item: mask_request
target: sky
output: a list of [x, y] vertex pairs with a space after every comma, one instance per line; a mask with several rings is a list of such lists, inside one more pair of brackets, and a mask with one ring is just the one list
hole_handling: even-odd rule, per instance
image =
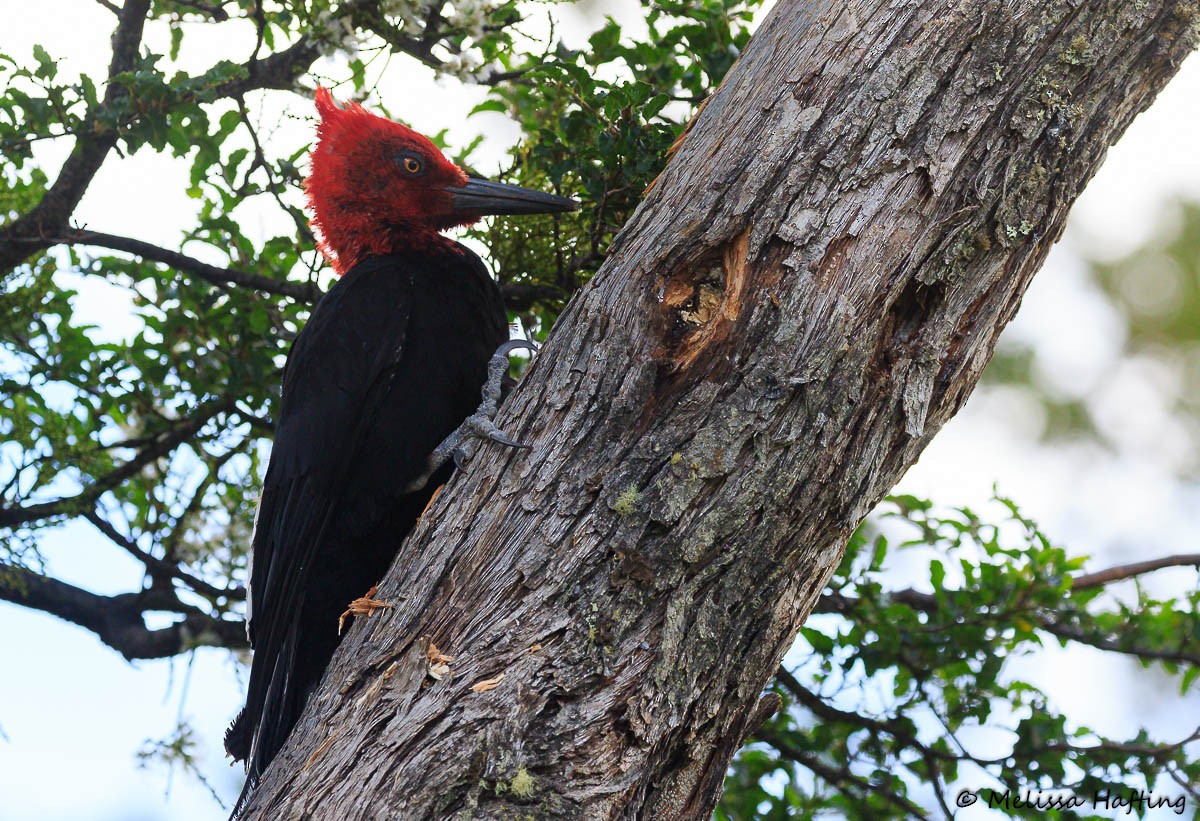
[[[213, 790], [226, 799], [236, 794], [242, 775], [223, 760], [220, 735], [241, 704], [244, 671], [224, 651], [202, 650], [190, 658], [129, 664], [87, 632], [40, 613], [0, 603], [0, 819], [129, 821], [214, 819], [223, 815], [205, 787], [181, 772], [172, 776], [159, 764], [139, 769], [136, 753], [146, 740], [167, 736], [182, 716], [199, 732], [201, 769]], [[1096, 556], [1092, 568], [1195, 548], [1200, 534], [1200, 488], [1178, 481], [1167, 458], [1151, 446], [1163, 428], [1150, 392], [1139, 392], [1135, 378], [1128, 392], [1114, 399], [1121, 412], [1112, 423], [1130, 444], [1111, 453], [1075, 446], [1048, 447], [1037, 441], [1036, 411], [1002, 391], [979, 391], [907, 474], [897, 490], [931, 497], [943, 504], [985, 507], [994, 487], [1017, 500], [1056, 540]], [[1192, 56], [1155, 104], [1134, 123], [1075, 206], [1067, 233], [1035, 280], [1006, 338], [1034, 344], [1038, 363], [1068, 390], [1084, 391], [1112, 364], [1117, 349], [1114, 317], [1083, 276], [1080, 255], [1114, 257], [1137, 247], [1169, 216], [1173, 197], [1200, 198], [1200, 56]], [[1185, 703], [1135, 666], [1078, 649], [1054, 650], [1017, 662], [1021, 674], [1039, 683], [1077, 721], [1116, 735], [1131, 734], [1141, 722], [1166, 739], [1200, 722], [1200, 706]], [[145, 152], [105, 166], [80, 206], [80, 220], [97, 229], [134, 235], [171, 248], [194, 213], [196, 203], [185, 196], [187, 165]], [[98, 4], [84, 0], [0, 0], [0, 50], [25, 58], [36, 41], [66, 59], [69, 70], [100, 73], [106, 61], [111, 15]], [[482, 171], [497, 166], [517, 134], [499, 114], [466, 123], [465, 114], [482, 95], [438, 83], [427, 72], [397, 59], [379, 89], [391, 109], [427, 133], [449, 128], [449, 140], [462, 145], [481, 127], [494, 134], [476, 160]], [[81, 526], [57, 530], [44, 547], [51, 569], [60, 578], [103, 594], [137, 589], [142, 568]], [[263, 114], [281, 140], [305, 142], [311, 125], [298, 98], [285, 109], [269, 102]], [[250, 50], [235, 38], [205, 39], [198, 32], [181, 57], [199, 66], [221, 56], [240, 57]], [[81, 293], [79, 308], [118, 335], [127, 327], [110, 294], [100, 287]], [[1181, 570], [1158, 573], [1148, 583], [1165, 591], [1194, 583], [1195, 574]], [[917, 584], [927, 578], [920, 560], [894, 568]], [[65, 146], [45, 145], [38, 158], [55, 169]], [[580, 14], [562, 25], [579, 37], [586, 26]], [[605, 13], [619, 13], [622, 4], [604, 5]], [[964, 819], [990, 817], [973, 809]]]

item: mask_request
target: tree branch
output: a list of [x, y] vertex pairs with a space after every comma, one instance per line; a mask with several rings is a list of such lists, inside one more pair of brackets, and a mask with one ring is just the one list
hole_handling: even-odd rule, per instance
[[[91, 230], [71, 229], [61, 236], [48, 239], [53, 244], [94, 246], [128, 253], [150, 261], [158, 262], [222, 288], [235, 286], [286, 297], [301, 303], [315, 304], [325, 293], [313, 282], [299, 283], [212, 265], [181, 253], [140, 240]], [[566, 299], [571, 295], [556, 286], [530, 283], [509, 283], [500, 286], [506, 307], [514, 311], [527, 311], [540, 301]], [[43, 240], [23, 240], [27, 242], [40, 242]]]
[[522, 312], [530, 309], [539, 302], [551, 300], [566, 300], [571, 294], [553, 285], [526, 283], [507, 283], [500, 286], [506, 309], [513, 311]]
[[[1096, 631], [1090, 631], [1083, 626], [1058, 620], [1049, 615], [1040, 615], [1037, 620], [1038, 628], [1061, 639], [1072, 641], [1106, 651], [1133, 656], [1139, 659], [1185, 664], [1200, 666], [1200, 650], [1187, 651], [1182, 649], [1164, 649], [1137, 644], [1124, 636], [1115, 636]], [[1184, 643], [1187, 639], [1181, 635], [1180, 644]]]
[[914, 819], [925, 819], [928, 815], [924, 809], [910, 800], [879, 784], [870, 782], [866, 779], [852, 772], [849, 766], [836, 767], [827, 763], [814, 754], [796, 747], [771, 728], [765, 727], [757, 735], [757, 739], [772, 746], [783, 756], [804, 766], [831, 786], [849, 797], [856, 793], [861, 796], [876, 794]]
[[978, 760], [966, 755], [959, 755], [934, 748], [921, 742], [913, 731], [903, 725], [898, 719], [880, 720], [865, 715], [840, 710], [801, 684], [789, 670], [781, 666], [774, 677], [795, 700], [823, 721], [847, 723], [863, 728], [874, 734], [884, 733], [921, 752], [924, 757], [938, 759], [943, 761]]
[[[1200, 650], [1168, 649], [1149, 647], [1131, 642], [1122, 636], [1112, 636], [1073, 621], [1069, 622], [1055, 617], [1053, 613], [1032, 610], [1022, 614], [1035, 622], [1040, 629], [1059, 638], [1094, 647], [1098, 649], [1134, 656], [1141, 659], [1200, 665]], [[1197, 565], [1200, 557], [1194, 554], [1179, 554], [1143, 562], [1120, 566], [1079, 576], [1072, 584], [1072, 589], [1089, 589], [1168, 567]], [[835, 591], [828, 591], [821, 596], [812, 612], [836, 614], [846, 616], [863, 603], [861, 599]], [[908, 588], [887, 594], [890, 600], [923, 612], [932, 613], [939, 611], [939, 605], [934, 595]]]
[[285, 50], [248, 62], [246, 76], [229, 80], [216, 86], [214, 92], [218, 98], [239, 97], [253, 90], [265, 89], [290, 90], [294, 88], [297, 81], [311, 66], [320, 55], [320, 47], [315, 38], [305, 35]]
[[195, 592], [213, 599], [224, 598], [236, 601], [245, 599], [245, 588], [238, 586], [221, 588], [207, 582], [187, 572], [177, 563], [159, 558], [141, 549], [134, 540], [121, 533], [109, 522], [100, 516], [98, 512], [93, 511], [84, 514], [84, 518], [111, 541], [146, 566], [148, 575], [152, 578], [176, 579], [182, 581]]
[[442, 68], [442, 61], [433, 55], [432, 49], [439, 39], [434, 33], [441, 14], [432, 6], [424, 21], [424, 30], [421, 37], [407, 36], [388, 22], [376, 4], [359, 4], [351, 13], [350, 17], [355, 27], [365, 29], [372, 32], [395, 50], [407, 54], [423, 64], [436, 70]]
[[207, 3], [196, 0], [175, 0], [176, 4], [195, 9], [198, 13], [210, 15], [217, 22], [222, 22], [229, 19], [229, 15], [219, 3]]
[[101, 247], [133, 254], [147, 260], [161, 263], [220, 287], [236, 286], [276, 295], [285, 296], [302, 303], [315, 303], [322, 295], [321, 290], [312, 282], [302, 284], [266, 276], [210, 265], [192, 257], [139, 240], [96, 231], [73, 229], [50, 241], [55, 243]]
[[[242, 623], [214, 618], [183, 605], [170, 589], [153, 588], [137, 593], [102, 596], [42, 575], [18, 565], [0, 564], [0, 599], [45, 612], [93, 631], [107, 645], [118, 651], [128, 660], [170, 657], [197, 646], [209, 646], [238, 649], [249, 646]], [[184, 618], [166, 628], [148, 629], [143, 617], [147, 611], [183, 612]]]
[[198, 409], [196, 414], [162, 433], [132, 458], [108, 473], [98, 478], [77, 494], [26, 506], [0, 507], [0, 527], [14, 527], [50, 517], [81, 512], [81, 508], [89, 507], [102, 495], [138, 473], [148, 465], [165, 456], [199, 432], [213, 417], [234, 407], [234, 399], [223, 397]]
[[1125, 580], [1161, 569], [1172, 567], [1200, 567], [1200, 554], [1179, 554], [1118, 566], [1095, 572], [1078, 576], [1072, 580], [1071, 590], [1083, 590], [1103, 586], [1116, 581]]

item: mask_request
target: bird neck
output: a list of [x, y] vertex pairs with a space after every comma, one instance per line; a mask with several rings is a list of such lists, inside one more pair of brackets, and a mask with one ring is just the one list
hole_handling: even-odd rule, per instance
[[340, 276], [370, 258], [398, 253], [446, 250], [456, 247], [456, 243], [431, 227], [420, 225], [391, 223], [386, 225], [375, 225], [359, 230], [341, 226], [321, 226], [322, 239], [318, 241], [318, 246]]

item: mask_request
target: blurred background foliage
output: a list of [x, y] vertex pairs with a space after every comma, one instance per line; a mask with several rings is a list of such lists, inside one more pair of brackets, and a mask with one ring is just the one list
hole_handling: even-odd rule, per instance
[[[1128, 449], [1150, 450], [1167, 462], [1179, 478], [1195, 481], [1200, 474], [1200, 344], [1200, 203], [1179, 199], [1166, 208], [1166, 216], [1143, 246], [1113, 259], [1085, 255], [1085, 285], [1102, 299], [1112, 327], [1102, 369], [1065, 381], [1053, 364], [1039, 357], [1037, 346], [1029, 340], [1005, 336], [984, 376], [983, 389], [1013, 388], [1035, 404], [1039, 411], [1036, 429], [1047, 443], [1085, 442], [1116, 452]], [[1123, 396], [1140, 396], [1148, 430], [1131, 429]]]
[[[382, 78], [413, 60], [437, 72], [450, 90], [475, 89], [479, 139], [453, 145], [445, 132], [431, 136], [460, 163], [472, 169], [492, 116], [507, 117], [521, 133], [506, 163], [488, 175], [581, 198], [578, 215], [482, 223], [462, 234], [490, 260], [517, 326], [543, 340], [571, 294], [591, 277], [699, 105], [712, 93], [749, 39], [761, 0], [661, 0], [641, 4], [637, 26], [603, 18], [603, 3], [583, 4], [593, 26], [585, 47], [568, 47], [555, 30], [561, 3], [490, 0], [271, 1], [97, 0], [112, 12], [113, 50], [107, 76], [77, 75], [41, 45], [0, 58], [0, 388], [5, 410], [0, 420], [0, 598], [74, 622], [130, 660], [188, 654], [203, 646], [245, 650], [240, 621], [256, 492], [269, 447], [280, 373], [290, 343], [331, 277], [313, 248], [300, 193], [312, 125], [307, 99], [316, 83], [400, 118], [404, 103], [377, 92]], [[998, 499], [985, 511], [946, 509], [910, 496], [891, 499], [855, 534], [843, 563], [772, 687], [783, 705], [735, 760], [718, 814], [721, 818], [897, 818], [954, 815], [958, 786], [1077, 791], [1150, 789], [1200, 802], [1200, 745], [1189, 727], [1170, 739], [1108, 738], [1073, 722], [1007, 664], [1050, 643], [1080, 644], [1159, 668], [1181, 692], [1195, 692], [1200, 653], [1196, 590], [1156, 599], [1136, 581], [1155, 567], [1122, 567], [1107, 575], [1083, 573], [1084, 558], [1052, 543], [1011, 501]], [[1145, 247], [1122, 259], [1090, 261], [1087, 277], [1119, 322], [1109, 362], [1094, 378], [1063, 387], [1027, 342], [1005, 339], [979, 391], [1017, 391], [1037, 412], [1044, 441], [1083, 441], [1104, 448], [1136, 447], [1113, 420], [1114, 404], [1128, 384], [1147, 387], [1176, 437], [1169, 451], [1180, 477], [1195, 477], [1200, 389], [1200, 204], [1180, 203], [1177, 218]], [[186, 164], [195, 217], [169, 246], [79, 223], [73, 212], [101, 166], [146, 151], [167, 154]], [[103, 596], [58, 579], [42, 559], [43, 539], [72, 526], [145, 565], [143, 587]], [[140, 757], [167, 761], [205, 778], [193, 755], [195, 732], [182, 724], [168, 739], [148, 742]], [[214, 28], [246, 43], [247, 59], [204, 62], [188, 49]], [[922, 550], [923, 578], [903, 588], [892, 559]], [[61, 166], [45, 164], [42, 143], [66, 145]], [[1051, 810], [1012, 810], [1013, 817], [1058, 817]]]

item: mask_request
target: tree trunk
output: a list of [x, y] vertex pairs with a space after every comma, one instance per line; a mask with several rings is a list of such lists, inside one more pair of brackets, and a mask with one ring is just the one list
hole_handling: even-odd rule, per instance
[[[317, 696], [252, 801], [249, 818], [702, 818], [712, 813], [730, 757], [764, 716], [757, 700], [841, 556], [848, 536], [968, 396], [1033, 275], [1062, 229], [1069, 207], [1119, 134], [1166, 82], [1196, 41], [1200, 5], [1166, 0], [988, 0], [984, 2], [780, 0], [620, 237], [602, 271], [574, 300], [498, 422], [533, 448], [529, 453], [490, 446], [446, 488], [402, 551], [378, 594], [394, 606], [355, 623]], [[430, 676], [433, 647], [450, 656], [452, 675]]]

